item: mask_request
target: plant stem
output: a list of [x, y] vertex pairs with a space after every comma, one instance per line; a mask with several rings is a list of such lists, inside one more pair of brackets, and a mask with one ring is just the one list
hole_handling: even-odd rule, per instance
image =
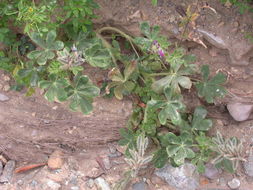
[[[134, 51], [138, 58], [140, 58], [140, 57], [137, 51], [134, 46], [134, 42], [133, 38], [120, 30], [114, 27], [104, 27], [100, 29], [96, 32], [99, 34], [100, 34], [105, 31], [112, 31], [120, 34], [120, 35], [128, 40]], [[135, 45], [140, 49], [136, 44]]]

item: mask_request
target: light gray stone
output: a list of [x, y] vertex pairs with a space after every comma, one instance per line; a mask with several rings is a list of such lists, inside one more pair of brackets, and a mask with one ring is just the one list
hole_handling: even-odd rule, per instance
[[222, 172], [221, 170], [216, 168], [213, 164], [208, 163], [208, 164], [205, 165], [205, 171], [203, 175], [209, 179], [217, 179]]
[[230, 114], [233, 118], [234, 120], [239, 121], [244, 121], [248, 119], [251, 113], [253, 106], [252, 104], [249, 104], [237, 102], [231, 102], [227, 104], [227, 108]]
[[230, 181], [228, 181], [228, 185], [230, 188], [230, 189], [234, 190], [239, 188], [241, 183], [240, 184], [240, 180], [236, 178], [234, 178]]
[[245, 172], [249, 177], [253, 177], [253, 155], [252, 148], [246, 162], [243, 163], [244, 168]]
[[8, 101], [9, 99], [10, 98], [5, 95], [1, 93], [0, 94], [0, 101], [5, 102], [3, 101]]
[[11, 181], [13, 174], [13, 172], [15, 168], [15, 161], [11, 160], [7, 162], [3, 170], [3, 172], [1, 176], [0, 177], [0, 183], [9, 183]]
[[196, 190], [199, 186], [199, 175], [197, 171], [195, 166], [189, 163], [187, 163], [179, 167], [174, 167], [169, 164], [162, 168], [158, 169], [155, 171], [155, 175], [165, 180], [169, 185], [174, 187], [178, 190]]
[[111, 190], [110, 186], [109, 186], [108, 182], [107, 182], [102, 178], [100, 177], [95, 179], [95, 183], [99, 189], [100, 187], [101, 189], [102, 190]]
[[62, 187], [61, 186], [60, 184], [53, 181], [49, 179], [47, 181], [47, 185], [50, 189], [54, 190], [58, 190]]
[[148, 190], [148, 186], [145, 182], [141, 181], [141, 182], [136, 183], [132, 185], [132, 190]]

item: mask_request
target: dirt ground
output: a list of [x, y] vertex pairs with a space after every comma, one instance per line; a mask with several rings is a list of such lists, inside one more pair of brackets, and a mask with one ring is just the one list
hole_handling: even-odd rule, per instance
[[[51, 180], [61, 185], [60, 189], [76, 189], [72, 187], [83, 189], [93, 189], [87, 187], [88, 179], [97, 177], [101, 175], [111, 183], [118, 181], [127, 167], [123, 160], [122, 154], [111, 158], [111, 167], [105, 173], [99, 164], [99, 159], [107, 157], [113, 147], [121, 151], [116, 142], [120, 139], [119, 129], [125, 126], [128, 117], [131, 113], [132, 103], [128, 100], [119, 101], [115, 99], [105, 99], [100, 97], [95, 100], [93, 113], [87, 116], [69, 111], [66, 104], [61, 104], [56, 102], [50, 103], [45, 100], [42, 95], [43, 91], [37, 90], [36, 94], [26, 98], [23, 92], [15, 92], [7, 89], [13, 82], [6, 73], [0, 71], [0, 92], [9, 97], [8, 101], [0, 103], [0, 151], [5, 158], [15, 160], [19, 167], [27, 164], [42, 163], [46, 161], [53, 151], [58, 150], [63, 151], [65, 163], [62, 170], [58, 173], [50, 170], [46, 166], [28, 173], [15, 175], [11, 184], [0, 186], [0, 189], [48, 189], [42, 184], [47, 184]], [[132, 35], [140, 35], [139, 22], [148, 21], [152, 24], [160, 25], [164, 35], [186, 48], [189, 54], [195, 54], [197, 58], [196, 65], [209, 64], [212, 72], [222, 71], [229, 76], [226, 86], [230, 93], [223, 99], [218, 101], [213, 105], [208, 105], [209, 117], [215, 121], [215, 125], [211, 132], [212, 135], [218, 130], [227, 137], [235, 136], [244, 142], [245, 157], [249, 152], [250, 146], [253, 142], [253, 114], [244, 122], [236, 122], [229, 114], [225, 105], [236, 97], [243, 98], [244, 102], [253, 103], [253, 46], [245, 38], [245, 33], [252, 32], [253, 14], [247, 14], [241, 15], [236, 8], [222, 5], [216, 0], [210, 1], [210, 6], [217, 10], [217, 15], [208, 10], [204, 10], [197, 21], [197, 28], [210, 32], [223, 39], [226, 44], [222, 45], [209, 39], [207, 35], [196, 32], [207, 46], [207, 49], [191, 40], [181, 40], [178, 24], [181, 18], [176, 10], [177, 6], [187, 7], [194, 4], [194, 0], [180, 0], [176, 1], [160, 0], [157, 7], [153, 7], [150, 2], [137, 0], [116, 1], [97, 0], [101, 7], [97, 12], [100, 18], [96, 20], [96, 27], [105, 26], [114, 26], [122, 29]], [[253, 181], [245, 176], [242, 167], [236, 176], [223, 172], [218, 181], [210, 181], [202, 184], [202, 189], [220, 188], [226, 190], [227, 186], [223, 184], [221, 179], [228, 180], [234, 177], [238, 177], [242, 184], [240, 190], [253, 190]], [[151, 189], [173, 189], [157, 179], [153, 179], [152, 170], [144, 175]], [[88, 69], [87, 74], [91, 76], [96, 84], [105, 74], [97, 69]], [[191, 106], [201, 104], [199, 100], [188, 97]]]

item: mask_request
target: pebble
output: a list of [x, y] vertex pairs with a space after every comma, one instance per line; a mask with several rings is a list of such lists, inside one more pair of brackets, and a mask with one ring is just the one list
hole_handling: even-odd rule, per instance
[[8, 91], [10, 90], [10, 85], [7, 84], [3, 86], [3, 91], [7, 92]]
[[0, 177], [0, 183], [9, 183], [11, 180], [13, 173], [13, 172], [15, 168], [15, 161], [11, 160], [7, 162], [3, 170], [3, 172], [1, 176]]
[[0, 176], [2, 174], [3, 170], [3, 164], [0, 160]]
[[81, 189], [77, 186], [73, 186], [69, 189], [74, 190], [78, 190]]
[[10, 98], [5, 95], [1, 93], [0, 94], [0, 101], [5, 102], [3, 101], [8, 101], [9, 99]]
[[110, 160], [108, 156], [107, 156], [102, 159], [102, 160], [104, 164], [106, 170], [107, 168], [107, 170], [111, 169], [112, 166]]
[[147, 190], [148, 189], [148, 185], [144, 182], [143, 181], [136, 183], [132, 185], [132, 190]]
[[3, 80], [8, 82], [9, 80], [10, 82], [10, 77], [6, 75], [4, 75], [3, 78]]
[[206, 164], [205, 169], [204, 176], [207, 177], [207, 178], [212, 180], [213, 179], [217, 179], [221, 173], [222, 172], [221, 170], [216, 168], [213, 164]]
[[58, 190], [62, 187], [61, 186], [60, 184], [53, 181], [49, 179], [47, 181], [47, 186], [53, 190]]
[[238, 189], [240, 186], [240, 180], [236, 178], [234, 178], [230, 181], [228, 181], [228, 186], [233, 190]]
[[179, 167], [174, 167], [169, 164], [168, 164], [164, 167], [156, 170], [155, 173], [155, 175], [163, 179], [170, 185], [174, 187], [178, 190], [197, 190], [199, 186], [199, 175], [197, 171], [195, 166], [189, 163], [185, 163], [187, 164], [184, 164]]
[[59, 169], [63, 166], [64, 162], [63, 157], [63, 152], [62, 152], [58, 150], [57, 150], [53, 152], [50, 156], [48, 160], [48, 166], [49, 168], [54, 170], [55, 169]]
[[251, 104], [242, 103], [238, 102], [231, 102], [227, 104], [227, 108], [230, 114], [233, 118], [234, 120], [239, 121], [244, 121], [248, 119], [250, 115], [253, 108], [253, 105]]
[[101, 189], [102, 190], [110, 190], [110, 186], [109, 186], [108, 182], [107, 182], [101, 177], [95, 179], [95, 183], [99, 189], [100, 187]]
[[89, 188], [93, 188], [94, 186], [94, 180], [93, 179], [89, 179], [86, 184], [87, 187]]
[[253, 177], [253, 153], [252, 148], [246, 162], [243, 163], [244, 168], [245, 172], [249, 177]]

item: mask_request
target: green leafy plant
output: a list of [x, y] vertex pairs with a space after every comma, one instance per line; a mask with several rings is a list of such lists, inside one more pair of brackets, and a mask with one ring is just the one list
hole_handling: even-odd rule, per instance
[[121, 73], [119, 69], [115, 68], [113, 68], [109, 74], [109, 78], [113, 81], [107, 85], [107, 91], [108, 93], [110, 88], [114, 88], [114, 93], [116, 98], [121, 99], [123, 98], [123, 94], [131, 92], [134, 88], [135, 87], [135, 83], [130, 78], [133, 73], [136, 72], [136, 62], [129, 62], [124, 71], [124, 74]]
[[64, 0], [64, 4], [63, 8], [64, 12], [64, 15], [62, 15], [62, 18], [60, 17], [61, 22], [66, 20], [68, 21], [67, 25], [69, 25], [72, 27], [73, 27], [74, 32], [76, 33], [81, 30], [85, 32], [87, 31], [87, 27], [91, 25], [92, 24], [91, 19], [96, 17], [95, 16], [93, 13], [93, 9], [98, 8], [99, 8], [98, 4], [97, 4], [92, 0], [82, 0], [78, 1], [72, 0]]
[[195, 157], [195, 154], [191, 148], [191, 147], [193, 144], [192, 138], [191, 137], [188, 133], [184, 132], [178, 136], [177, 136], [173, 133], [170, 132], [166, 134], [159, 137], [162, 145], [165, 147], [166, 147], [167, 155], [170, 158], [172, 158], [176, 165], [182, 165], [185, 161], [186, 158], [190, 159]]
[[52, 75], [49, 76], [49, 80], [41, 80], [39, 83], [39, 87], [43, 89], [47, 89], [47, 90], [45, 94], [45, 98], [49, 101], [51, 102], [56, 100], [61, 101], [65, 101], [67, 98], [67, 94], [65, 90], [63, 89], [69, 85], [69, 83], [66, 79], [62, 78], [58, 78], [57, 76], [52, 74]]
[[47, 31], [47, 29], [43, 27], [42, 29], [40, 25], [43, 23], [45, 23], [49, 20], [49, 16], [47, 13], [47, 8], [45, 5], [37, 6], [35, 5], [34, 1], [32, 1], [20, 0], [18, 4], [18, 10], [17, 21], [20, 22], [25, 23], [24, 33], [30, 33], [31, 31], [35, 31], [39, 32], [43, 31]]
[[161, 109], [158, 114], [158, 117], [161, 124], [164, 125], [166, 124], [168, 119], [175, 125], [180, 125], [180, 124], [182, 121], [180, 111], [184, 111], [185, 107], [181, 100], [182, 98], [180, 95], [173, 93], [172, 89], [168, 87], [164, 89], [164, 92], [166, 99], [165, 101], [159, 101], [151, 100], [151, 101], [147, 103], [150, 104], [153, 106], [159, 106]]
[[226, 93], [226, 91], [224, 87], [222, 86], [226, 81], [226, 76], [222, 73], [220, 72], [213, 77], [214, 78], [209, 79], [209, 75], [210, 73], [208, 65], [204, 65], [201, 69], [202, 74], [203, 82], [198, 82], [196, 83], [196, 87], [198, 91], [198, 95], [201, 97], [204, 97], [205, 99], [208, 103], [212, 103], [214, 102], [214, 98], [219, 97], [224, 97]]
[[64, 89], [67, 93], [67, 98], [68, 98], [70, 102], [69, 106], [71, 110], [76, 111], [80, 110], [82, 112], [85, 114], [89, 114], [92, 110], [92, 101], [94, 97], [98, 96], [100, 92], [99, 88], [93, 85], [88, 77], [84, 75], [76, 75], [74, 78], [73, 84], [69, 86]]
[[126, 158], [125, 159], [126, 163], [129, 165], [130, 169], [129, 171], [125, 172], [125, 176], [127, 176], [117, 184], [115, 185], [114, 189], [116, 190], [125, 189], [127, 185], [131, 180], [132, 179], [136, 178], [140, 170], [142, 169], [153, 160], [153, 155], [145, 156], [145, 153], [148, 146], [148, 138], [143, 135], [145, 134], [139, 134], [136, 141], [136, 146], [129, 150], [129, 156]]
[[35, 50], [29, 53], [27, 56], [30, 59], [36, 60], [39, 65], [45, 65], [47, 61], [48, 60], [53, 59], [55, 56], [55, 51], [57, 51], [63, 49], [64, 45], [64, 43], [60, 41], [56, 41], [56, 32], [54, 31], [50, 31], [47, 35], [45, 41], [43, 37], [41, 37], [39, 33], [32, 32], [34, 33], [31, 34], [31, 38], [40, 48], [41, 46], [42, 50]]
[[241, 160], [242, 161], [246, 161], [243, 156], [243, 147], [242, 142], [241, 142], [236, 138], [234, 137], [226, 139], [219, 133], [221, 132], [217, 132], [217, 136], [212, 139], [215, 146], [213, 146], [213, 150], [217, 153], [217, 157], [213, 160], [213, 163], [218, 167], [223, 168], [227, 171], [233, 173], [235, 172]]

